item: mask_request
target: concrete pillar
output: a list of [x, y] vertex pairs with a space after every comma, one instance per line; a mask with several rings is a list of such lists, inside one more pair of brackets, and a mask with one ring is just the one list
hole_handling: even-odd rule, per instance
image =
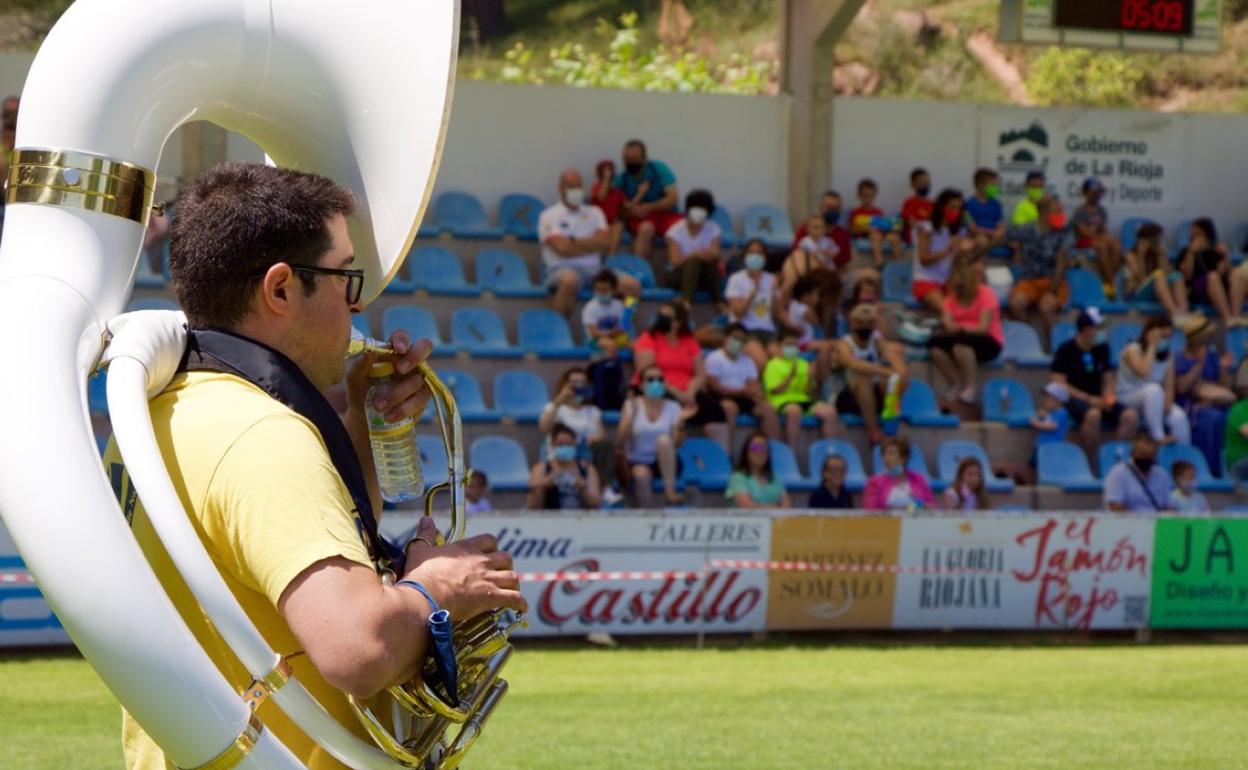
[[788, 160], [789, 182], [787, 210], [796, 223], [814, 211], [819, 195], [829, 185], [832, 160], [833, 73], [835, 45], [866, 0], [782, 0], [782, 24], [781, 89], [792, 96]]

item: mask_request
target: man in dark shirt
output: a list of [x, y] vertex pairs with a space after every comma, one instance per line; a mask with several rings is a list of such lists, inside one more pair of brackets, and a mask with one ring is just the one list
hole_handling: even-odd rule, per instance
[[847, 463], [843, 457], [830, 453], [825, 459], [821, 475], [821, 485], [811, 495], [808, 502], [808, 507], [814, 509], [840, 509], [845, 510], [853, 508], [853, 500], [846, 486]]
[[1088, 308], [1079, 315], [1076, 324], [1077, 332], [1074, 338], [1062, 344], [1055, 353], [1051, 367], [1051, 380], [1065, 387], [1068, 395], [1065, 405], [1073, 423], [1077, 425], [1084, 441], [1096, 441], [1099, 431], [1111, 431], [1117, 428], [1118, 436], [1124, 440], [1132, 438], [1137, 431], [1139, 418], [1137, 410], [1125, 407], [1114, 399], [1114, 367], [1111, 361], [1109, 346], [1103, 339], [1101, 313], [1095, 308]]
[[632, 139], [625, 144], [622, 158], [625, 169], [617, 174], [613, 185], [622, 191], [627, 199], [621, 210], [627, 227], [634, 237], [634, 253], [648, 262], [651, 258], [654, 238], [663, 236], [669, 228], [682, 218], [677, 211], [678, 201], [677, 179], [669, 167], [662, 161], [648, 159], [646, 146], [640, 139]]

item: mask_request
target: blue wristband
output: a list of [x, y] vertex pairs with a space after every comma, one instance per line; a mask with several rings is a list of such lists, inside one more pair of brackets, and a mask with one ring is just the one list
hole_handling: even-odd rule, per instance
[[440, 611], [440, 606], [429, 591], [420, 583], [414, 580], [408, 579], [404, 579], [397, 582], [395, 586], [405, 586], [414, 589], [424, 596], [431, 606], [431, 615]]
[[428, 621], [431, 643], [430, 654], [434, 661], [443, 691], [442, 696], [447, 703], [453, 707], [459, 707], [457, 658], [452, 638], [452, 627], [449, 612], [440, 608], [433, 596], [421, 583], [410, 579], [403, 579], [394, 584], [408, 587], [421, 593], [431, 605], [431, 611]]

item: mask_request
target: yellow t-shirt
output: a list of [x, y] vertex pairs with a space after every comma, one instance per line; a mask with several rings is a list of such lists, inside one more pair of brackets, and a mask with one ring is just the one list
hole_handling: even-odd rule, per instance
[[[251, 384], [231, 375], [200, 372], [180, 375], [151, 404], [155, 434], [181, 501], [225, 582], [270, 646], [282, 656], [300, 651], [300, 645], [276, 607], [280, 596], [295, 577], [318, 561], [337, 556], [372, 567], [352, 500], [334, 467], [317, 429], [307, 420]], [[174, 567], [135, 496], [114, 442], [110, 442], [103, 461], [139, 544], [183, 619], [227, 680], [241, 694], [252, 679], [208, 621]], [[269, 698], [257, 712], [264, 725], [310, 768], [344, 768], [297, 728]], [[302, 654], [290, 660], [295, 676], [331, 715], [366, 741], [370, 738], [349, 709], [345, 694], [329, 685]], [[128, 713], [123, 713], [123, 744], [126, 767], [135, 770], [163, 770], [174, 767]]]

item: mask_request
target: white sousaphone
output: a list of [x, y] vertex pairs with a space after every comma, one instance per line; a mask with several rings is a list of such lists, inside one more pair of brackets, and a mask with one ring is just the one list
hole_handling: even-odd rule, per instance
[[[361, 205], [349, 223], [357, 261], [366, 270], [365, 299], [374, 299], [397, 272], [413, 240], [436, 173], [449, 113], [459, 22], [456, 0], [78, 0], [61, 18], [38, 53], [24, 88], [0, 259], [0, 352], [13, 364], [0, 387], [0, 515], [33, 577], [76, 645], [122, 704], [179, 768], [297, 768], [303, 765], [253, 714], [258, 702], [269, 697], [327, 752], [352, 768], [455, 767], [507, 687], [497, 674], [511, 648], [490, 619], [456, 630], [470, 682], [461, 708], [428, 709], [416, 687], [392, 689], [396, 706], [382, 718], [355, 704], [377, 746], [362, 740], [327, 715], [259, 635], [216, 572], [180, 504], [153, 438], [147, 399], [162, 390], [175, 370], [183, 341], [180, 314], [151, 311], [122, 315], [135, 275], [162, 150], [173, 131], [189, 121], [209, 121], [252, 139], [279, 165], [322, 174], [352, 189]], [[104, 362], [109, 366], [108, 397], [116, 438], [144, 507], [183, 578], [254, 681], [241, 696], [223, 678], [182, 621], [136, 545], [102, 466], [86, 408], [86, 378]], [[458, 424], [443, 431], [460, 444], [450, 455], [452, 505], [462, 505], [464, 473]], [[453, 402], [438, 407], [457, 423]]]

